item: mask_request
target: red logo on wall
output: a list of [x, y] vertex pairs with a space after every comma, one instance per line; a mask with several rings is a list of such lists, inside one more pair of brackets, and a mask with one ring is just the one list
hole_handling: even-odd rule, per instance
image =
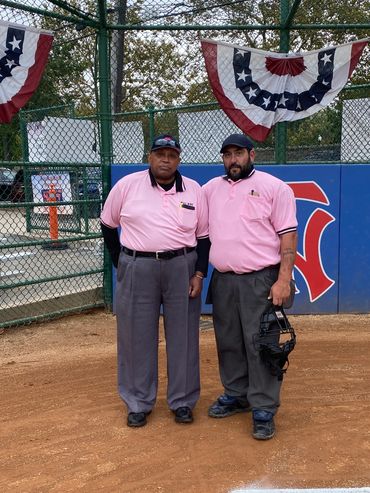
[[[323, 266], [320, 246], [323, 233], [327, 226], [335, 220], [335, 217], [323, 209], [318, 206], [313, 212], [308, 219], [304, 228], [303, 241], [303, 254], [297, 253], [295, 267], [298, 269], [305, 281], [308, 289], [310, 301], [314, 302], [326, 293], [335, 283], [326, 273]], [[317, 183], [313, 182], [289, 182], [288, 184], [292, 189], [297, 200], [303, 200], [325, 205], [330, 205], [328, 198], [322, 189]]]

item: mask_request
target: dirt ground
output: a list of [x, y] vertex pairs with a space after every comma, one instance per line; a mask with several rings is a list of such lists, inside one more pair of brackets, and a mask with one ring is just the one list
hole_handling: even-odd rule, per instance
[[160, 345], [160, 386], [157, 404], [145, 428], [133, 429], [126, 427], [126, 412], [116, 392], [115, 317], [101, 310], [69, 317], [52, 322], [5, 330], [0, 336], [1, 431], [0, 488], [1, 493], [66, 493], [73, 492], [146, 493], [225, 493], [237, 488], [335, 488], [370, 486], [370, 315], [322, 316], [291, 316], [290, 320], [296, 331], [298, 340], [283, 387], [281, 407], [276, 417], [277, 433], [273, 441], [259, 442], [251, 438], [251, 415], [241, 414], [218, 420], [207, 417], [207, 408], [221, 390], [212, 328], [200, 330], [202, 396], [195, 410], [195, 422], [190, 425], [175, 424], [166, 404], [165, 347], [162, 335]]

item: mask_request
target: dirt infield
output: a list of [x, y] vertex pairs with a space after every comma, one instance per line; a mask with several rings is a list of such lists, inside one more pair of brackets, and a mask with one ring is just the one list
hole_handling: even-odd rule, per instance
[[189, 426], [176, 424], [165, 403], [166, 381], [163, 335], [160, 344], [160, 384], [158, 401], [146, 427], [132, 430], [125, 425], [126, 412], [116, 392], [115, 317], [101, 310], [87, 314], [67, 317], [53, 322], [5, 331], [0, 337], [1, 432], [0, 489], [1, 493], [66, 493], [73, 492], [146, 493], [225, 493], [239, 487], [292, 488], [361, 487], [370, 485], [370, 315], [332, 316], [291, 316], [290, 321], [297, 331], [298, 342], [283, 387], [281, 408], [276, 418], [277, 434], [273, 440], [258, 443], [251, 436], [251, 416], [243, 414], [219, 420], [207, 418], [207, 408], [220, 391], [213, 330], [201, 330], [201, 366], [202, 388], [201, 398], [195, 410], [195, 422]]

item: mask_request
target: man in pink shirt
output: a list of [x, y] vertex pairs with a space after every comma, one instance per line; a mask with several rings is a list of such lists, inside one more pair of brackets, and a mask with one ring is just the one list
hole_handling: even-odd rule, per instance
[[274, 416], [280, 403], [281, 380], [272, 374], [262, 360], [255, 342], [259, 334], [261, 316], [271, 305], [282, 306], [291, 296], [291, 283], [297, 243], [297, 225], [295, 200], [291, 188], [282, 181], [269, 174], [256, 170], [253, 165], [255, 154], [253, 143], [244, 135], [232, 134], [222, 144], [221, 153], [227, 176], [214, 178], [204, 185], [209, 211], [210, 262], [214, 267], [207, 300], [213, 304], [213, 316], [221, 379], [225, 392], [209, 407], [209, 417], [220, 418], [251, 410], [253, 415], [253, 438], [264, 440], [274, 437], [275, 432]]
[[158, 322], [162, 305], [166, 343], [168, 380], [167, 401], [177, 423], [190, 423], [194, 420], [192, 411], [199, 397], [200, 390], [199, 371], [199, 320], [200, 316], [202, 280], [207, 273], [209, 245], [208, 234], [208, 215], [203, 191], [198, 183], [181, 175], [178, 170], [181, 149], [177, 140], [169, 134], [159, 136], [154, 140], [148, 157], [149, 169], [125, 176], [114, 185], [107, 198], [101, 216], [101, 223], [104, 240], [117, 271], [116, 297], [118, 372], [119, 393], [128, 408], [127, 426], [138, 427], [145, 425], [156, 400], [158, 383]]

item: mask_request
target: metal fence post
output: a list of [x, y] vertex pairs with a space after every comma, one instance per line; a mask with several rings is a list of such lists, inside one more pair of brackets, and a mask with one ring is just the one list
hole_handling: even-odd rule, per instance
[[148, 108], [149, 122], [149, 142], [150, 144], [153, 140], [155, 136], [156, 131], [155, 130], [155, 122], [154, 117], [155, 113], [155, 109], [153, 105], [150, 105]]
[[[100, 0], [98, 1], [100, 23], [98, 31], [98, 54], [99, 66], [98, 70], [99, 84], [99, 93], [100, 99], [98, 109], [98, 118], [100, 122], [101, 144], [102, 185], [103, 189], [103, 201], [107, 196], [110, 189], [110, 180], [111, 172], [110, 168], [113, 160], [112, 139], [112, 117], [110, 91], [110, 77], [109, 36], [106, 20], [106, 0]], [[104, 277], [103, 286], [105, 303], [108, 308], [112, 307], [113, 296], [112, 287], [112, 264], [106, 247], [104, 250]]]
[[[20, 129], [21, 139], [23, 167], [23, 172], [25, 188], [25, 193], [27, 198], [25, 199], [27, 202], [28, 195], [26, 187], [28, 175], [28, 171], [25, 163], [29, 161], [29, 152], [27, 130], [27, 120], [24, 115], [24, 111], [20, 109], [19, 115]], [[26, 226], [26, 231], [29, 232], [31, 231], [31, 227], [30, 210], [29, 206], [26, 206], [25, 210]]]
[[[282, 164], [287, 162], [287, 122], [282, 122], [277, 124], [275, 132], [275, 157], [277, 164]], [[286, 20], [289, 14], [289, 0], [281, 0], [280, 7], [280, 21], [282, 28], [280, 31], [280, 52], [289, 52], [289, 29], [286, 25]]]

